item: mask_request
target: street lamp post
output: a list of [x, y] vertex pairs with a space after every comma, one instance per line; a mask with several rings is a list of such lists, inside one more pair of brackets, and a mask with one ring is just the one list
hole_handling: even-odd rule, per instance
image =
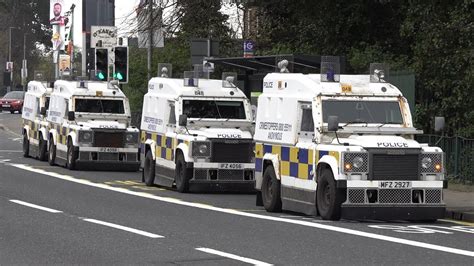
[[26, 37], [27, 33], [25, 32], [23, 35], [23, 58], [21, 75], [22, 79], [23, 91], [26, 91], [27, 81], [27, 69], [26, 52]]
[[[12, 29], [19, 29], [16, 27], [9, 27], [9, 51], [8, 62], [11, 62], [12, 50]], [[10, 84], [7, 88], [8, 93], [10, 90], [11, 92], [11, 86], [13, 82], [13, 66], [10, 70]]]

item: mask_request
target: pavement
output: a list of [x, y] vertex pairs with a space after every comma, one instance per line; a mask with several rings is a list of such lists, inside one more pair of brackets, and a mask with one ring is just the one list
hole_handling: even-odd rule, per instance
[[469, 222], [474, 222], [474, 192], [468, 192], [458, 191], [450, 189], [448, 184], [448, 189], [444, 189], [444, 199], [446, 203], [446, 218], [451, 219]]

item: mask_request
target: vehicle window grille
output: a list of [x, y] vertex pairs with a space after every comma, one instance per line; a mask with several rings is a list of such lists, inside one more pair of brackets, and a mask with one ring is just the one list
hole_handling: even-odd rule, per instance
[[425, 202], [428, 203], [442, 203], [442, 190], [438, 189], [426, 189], [425, 194]]
[[235, 181], [240, 181], [244, 180], [244, 171], [242, 170], [218, 170], [218, 180]]
[[412, 196], [411, 189], [380, 189], [379, 192], [379, 203], [384, 204], [408, 204], [412, 202], [411, 197]]
[[349, 189], [348, 191], [348, 195], [349, 203], [361, 204], [365, 203], [365, 190], [363, 189]]

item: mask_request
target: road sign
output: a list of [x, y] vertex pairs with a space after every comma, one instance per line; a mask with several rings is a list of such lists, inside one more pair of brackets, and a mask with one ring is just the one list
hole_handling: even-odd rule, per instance
[[[161, 48], [164, 47], [164, 40], [163, 29], [161, 28], [159, 29], [154, 30], [153, 35], [153, 47], [157, 48]], [[138, 35], [138, 47], [141, 48], [148, 48], [150, 43], [148, 31], [144, 32], [139, 32]]]
[[253, 41], [251, 40], [245, 40], [244, 43], [243, 47], [244, 49], [244, 57], [252, 57], [254, 54], [254, 46], [255, 46]]
[[5, 70], [8, 72], [14, 71], [13, 70], [13, 64], [14, 66], [13, 62], [6, 62], [6, 66]]
[[111, 48], [117, 45], [117, 28], [113, 26], [91, 26], [91, 42], [90, 44], [91, 48], [96, 48], [100, 40], [102, 44], [100, 47], [105, 48]]

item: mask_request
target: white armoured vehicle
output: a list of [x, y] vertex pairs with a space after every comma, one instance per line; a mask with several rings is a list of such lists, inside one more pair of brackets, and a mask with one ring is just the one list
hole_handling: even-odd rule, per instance
[[149, 81], [148, 92], [144, 97], [141, 126], [141, 153], [143, 172], [143, 180], [148, 186], [155, 183], [166, 186], [176, 186], [178, 191], [183, 192], [196, 188], [216, 190], [254, 190], [254, 171], [251, 109], [249, 102], [241, 90], [233, 85], [234, 76], [225, 76], [223, 80], [200, 79], [192, 72], [185, 72], [185, 79], [166, 78], [169, 67], [161, 68], [163, 72], [159, 77], [153, 78]]
[[292, 210], [309, 214], [319, 213], [323, 219], [355, 218], [370, 219], [381, 219], [434, 220], [444, 216], [445, 206], [443, 201], [444, 173], [444, 155], [440, 148], [421, 144], [414, 140], [414, 135], [422, 132], [414, 128], [408, 102], [399, 89], [384, 80], [384, 70], [381, 66], [372, 65], [370, 75], [338, 75], [338, 63], [322, 63], [322, 74], [278, 73], [267, 74], [263, 82], [263, 92], [259, 97], [255, 131], [256, 153], [256, 187], [258, 191], [257, 204], [263, 204], [268, 211]]
[[89, 169], [130, 170], [136, 172], [139, 168], [139, 130], [131, 125], [131, 117], [128, 99], [113, 80], [109, 83], [88, 81], [71, 81], [59, 80], [54, 83], [47, 119], [50, 128], [48, 133], [49, 151], [48, 161], [52, 165], [56, 163], [64, 165], [71, 169], [78, 167]]

